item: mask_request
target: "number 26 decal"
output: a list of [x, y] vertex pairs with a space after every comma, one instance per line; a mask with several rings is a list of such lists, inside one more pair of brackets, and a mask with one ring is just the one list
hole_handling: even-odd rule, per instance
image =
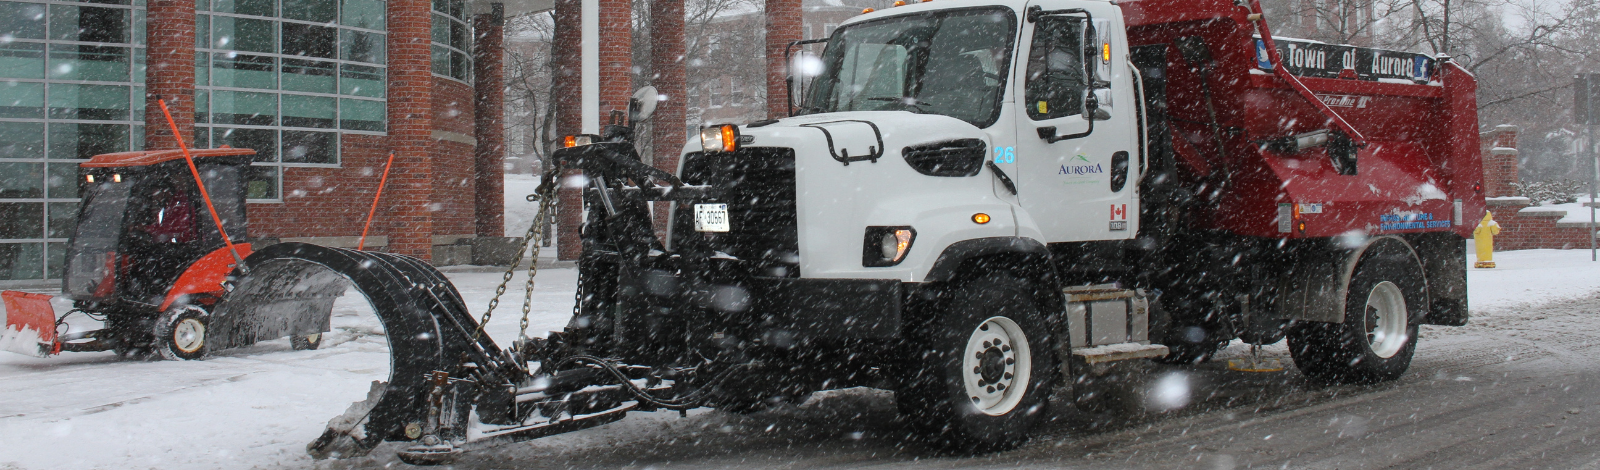
[[997, 147], [994, 148], [994, 163], [1015, 163], [1015, 156], [1014, 147]]

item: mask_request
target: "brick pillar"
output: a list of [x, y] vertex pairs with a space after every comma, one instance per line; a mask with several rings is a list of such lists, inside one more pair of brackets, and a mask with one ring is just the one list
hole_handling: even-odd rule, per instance
[[601, 43], [599, 49], [599, 109], [602, 114], [600, 121], [602, 125], [609, 123], [612, 111], [616, 110], [626, 112], [633, 89], [632, 50], [632, 3], [628, 0], [599, 0], [599, 35]]
[[[554, 4], [554, 28], [552, 42], [552, 58], [554, 66], [552, 105], [556, 107], [556, 130], [558, 137], [580, 133], [582, 124], [581, 43], [581, 0], [556, 0]], [[556, 225], [558, 258], [562, 260], [572, 260], [577, 258], [581, 251], [580, 235], [582, 212], [581, 190], [563, 186], [558, 189], [557, 220]], [[567, 172], [562, 176], [571, 176], [576, 172]]]
[[433, 226], [431, 207], [432, 179], [431, 143], [433, 78], [431, 74], [430, 40], [431, 36], [430, 2], [426, 0], [389, 0], [387, 4], [388, 26], [388, 140], [395, 157], [395, 164], [390, 174], [389, 191], [389, 251], [431, 261]]
[[[686, 84], [684, 28], [684, 0], [655, 0], [650, 5], [651, 68], [654, 73], [652, 84], [666, 99], [659, 103], [652, 118], [653, 166], [671, 173], [676, 173], [680, 153], [686, 138], [686, 107], [687, 89]], [[659, 237], [664, 237], [671, 203], [657, 202], [654, 206], [654, 224]]]
[[194, 116], [195, 3], [189, 0], [149, 0], [147, 7], [147, 47], [146, 97], [144, 139], [146, 149], [154, 150], [179, 148], [157, 101], [164, 98], [186, 146], [193, 146]]
[[1510, 184], [1520, 182], [1519, 165], [1519, 151], [1517, 147], [1518, 127], [1513, 125], [1500, 125], [1493, 130], [1480, 135], [1480, 147], [1482, 151], [1484, 178], [1484, 193], [1486, 197], [1506, 197], [1515, 195], [1515, 190]]
[[481, 237], [501, 237], [505, 235], [504, 218], [504, 169], [503, 165], [505, 149], [504, 114], [504, 51], [503, 47], [504, 3], [493, 3], [491, 13], [475, 15], [474, 22], [475, 37], [474, 46], [474, 137], [477, 143], [474, 153], [476, 170], [474, 174], [475, 197], [474, 212], [476, 234]]
[[767, 76], [767, 106], [769, 119], [788, 116], [788, 95], [786, 82], [788, 67], [784, 60], [785, 47], [791, 42], [801, 40], [803, 15], [801, 0], [765, 0]]

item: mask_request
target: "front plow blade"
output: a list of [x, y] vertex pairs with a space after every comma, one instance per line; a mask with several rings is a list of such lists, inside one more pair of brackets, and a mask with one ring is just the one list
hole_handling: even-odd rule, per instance
[[56, 342], [55, 316], [50, 301], [52, 297], [48, 295], [13, 291], [0, 292], [5, 308], [4, 317], [4, 329], [0, 331], [0, 349], [37, 357], [46, 357], [59, 352]]

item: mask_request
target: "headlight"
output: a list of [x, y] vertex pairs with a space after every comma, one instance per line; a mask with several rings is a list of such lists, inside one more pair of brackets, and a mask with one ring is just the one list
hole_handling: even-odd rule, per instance
[[914, 241], [916, 233], [911, 227], [901, 226], [899, 227], [868, 227], [866, 231], [865, 248], [863, 255], [863, 265], [869, 267], [881, 267], [898, 265], [905, 258]]
[[737, 126], [730, 124], [701, 128], [700, 135], [703, 151], [707, 153], [720, 152], [732, 152], [736, 150], [739, 135]]

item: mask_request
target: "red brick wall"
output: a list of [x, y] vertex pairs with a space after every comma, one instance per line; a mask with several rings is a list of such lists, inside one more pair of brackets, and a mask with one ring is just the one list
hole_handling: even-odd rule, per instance
[[[667, 99], [659, 103], [652, 118], [653, 166], [675, 174], [681, 150], [685, 142], [687, 97], [684, 32], [684, 6], [682, 0], [660, 0], [650, 3], [651, 68], [655, 75], [650, 82]], [[658, 202], [654, 204], [654, 223], [658, 237], [664, 237], [670, 203]]]
[[[292, 237], [359, 236], [378, 186], [389, 149], [386, 136], [346, 135], [341, 140], [340, 168], [286, 168], [283, 175], [285, 192], [281, 203], [255, 203], [248, 206], [251, 236], [277, 238]], [[371, 236], [389, 235], [385, 222], [393, 214], [392, 193], [386, 192], [376, 214]], [[395, 180], [391, 173], [390, 188]]]
[[1526, 202], [1514, 201], [1490, 201], [1489, 210], [1501, 228], [1501, 233], [1495, 237], [1495, 250], [1500, 251], [1531, 249], [1573, 249], [1588, 248], [1591, 244], [1585, 236], [1588, 232], [1587, 226], [1581, 225], [1558, 225], [1557, 222], [1564, 212], [1535, 211], [1519, 212], [1522, 208], [1527, 207]]
[[165, 99], [174, 121], [178, 127], [186, 146], [192, 146], [194, 125], [194, 99], [195, 3], [188, 0], [149, 0], [147, 7], [147, 22], [153, 26], [148, 27], [145, 40], [147, 44], [146, 96], [144, 137], [145, 149], [154, 150], [179, 148], [158, 103], [158, 99]]
[[[1520, 182], [1518, 167], [1519, 157], [1516, 151], [1517, 145], [1517, 137], [1519, 130], [1516, 126], [1503, 125], [1480, 135], [1480, 153], [1483, 157], [1484, 179], [1484, 194], [1488, 197], [1507, 197], [1516, 195], [1510, 183]], [[1495, 153], [1494, 148], [1513, 149], [1509, 152]]]
[[766, 24], [767, 92], [768, 118], [775, 118], [788, 116], [788, 98], [786, 81], [788, 68], [783, 58], [786, 46], [791, 42], [801, 40], [803, 19], [801, 0], [766, 0]]
[[[582, 132], [581, 33], [581, 19], [582, 9], [580, 0], [555, 0], [553, 42], [553, 61], [557, 69], [553, 77], [554, 101], [556, 108], [556, 130], [558, 135], [570, 135]], [[558, 192], [557, 217], [558, 257], [564, 260], [576, 259], [581, 250], [579, 236], [582, 209], [581, 192], [574, 188], [561, 187]], [[567, 171], [566, 175], [576, 174]]]
[[392, 207], [385, 228], [388, 233], [390, 251], [431, 261], [433, 224], [430, 198], [434, 191], [434, 181], [431, 146], [434, 79], [431, 74], [430, 40], [431, 34], [430, 2], [426, 0], [391, 0], [387, 3], [388, 47], [388, 140], [396, 157], [385, 196]]
[[474, 136], [478, 145], [474, 150], [474, 203], [475, 233], [479, 236], [500, 237], [505, 235], [504, 220], [504, 162], [505, 150], [504, 107], [504, 57], [503, 36], [504, 4], [494, 3], [491, 13], [477, 15], [473, 20], [476, 34], [474, 48]]

